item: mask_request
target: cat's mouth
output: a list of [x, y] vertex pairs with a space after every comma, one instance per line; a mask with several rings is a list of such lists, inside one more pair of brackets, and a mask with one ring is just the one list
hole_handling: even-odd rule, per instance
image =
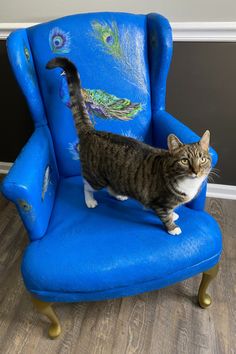
[[199, 175], [195, 173], [191, 173], [190, 175], [189, 173], [189, 178], [194, 179], [201, 177]]
[[205, 177], [207, 176], [207, 174], [203, 174], [197, 173], [199, 174], [193, 173], [189, 175], [190, 180], [191, 179], [195, 179]]

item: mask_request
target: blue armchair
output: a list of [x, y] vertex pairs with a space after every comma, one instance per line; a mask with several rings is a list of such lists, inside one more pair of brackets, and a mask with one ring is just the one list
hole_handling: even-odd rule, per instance
[[[79, 155], [76, 149], [78, 140], [71, 112], [67, 86], [60, 69], [48, 72], [45, 68], [46, 63], [55, 56], [67, 56], [76, 64], [81, 76], [84, 99], [96, 129], [110, 131], [134, 137], [159, 147], [166, 148], [168, 133], [175, 133], [184, 143], [197, 141], [199, 137], [165, 111], [166, 83], [172, 52], [172, 32], [168, 21], [158, 14], [138, 15], [119, 13], [91, 13], [70, 16], [11, 33], [7, 41], [9, 58], [15, 75], [28, 103], [35, 126], [35, 131], [15, 162], [2, 184], [2, 193], [15, 204], [28, 233], [30, 242], [25, 251], [22, 262], [22, 273], [25, 285], [37, 309], [51, 319], [49, 334], [53, 339], [61, 333], [60, 323], [52, 307], [52, 302], [94, 301], [131, 295], [164, 287], [203, 272], [198, 298], [200, 306], [205, 307], [211, 305], [211, 297], [205, 292], [211, 279], [217, 274], [218, 264], [222, 250], [221, 232], [215, 220], [203, 210], [206, 196], [206, 185], [195, 200], [179, 209], [180, 218], [178, 222], [183, 232], [176, 238], [167, 234], [158, 218], [150, 211], [146, 211], [134, 200], [120, 202], [114, 199], [105, 191], [98, 192], [97, 197], [101, 202], [96, 209], [88, 209], [84, 202]], [[213, 166], [217, 161], [217, 155], [211, 147]]]

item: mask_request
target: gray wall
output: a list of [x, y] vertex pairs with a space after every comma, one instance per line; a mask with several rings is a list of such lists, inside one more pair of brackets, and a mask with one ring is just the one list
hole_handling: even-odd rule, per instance
[[186, 124], [199, 134], [201, 134], [207, 129], [211, 130], [212, 144], [219, 154], [219, 162], [217, 166], [220, 170], [220, 179], [215, 178], [215, 183], [236, 185], [236, 92], [235, 88], [236, 82], [236, 43], [174, 43], [174, 53], [168, 80], [167, 95], [167, 110]]
[[113, 11], [141, 13], [156, 12], [163, 14], [171, 21], [235, 21], [236, 15], [236, 0], [177, 0], [147, 0], [143, 1], [133, 0], [104, 0], [100, 1], [96, 0], [24, 0], [0, 0], [0, 22], [41, 22], [49, 19], [80, 12]]
[[[236, 167], [235, 163], [236, 147], [235, 139], [236, 131], [236, 92], [235, 88], [236, 78], [236, 43], [174, 43], [174, 54], [169, 75], [167, 91], [167, 110], [201, 135], [206, 129], [210, 129], [212, 136], [212, 144], [219, 154], [219, 167], [221, 177], [214, 182], [218, 183], [236, 185]], [[33, 128], [29, 113], [23, 97], [12, 76], [6, 54], [5, 41], [0, 41], [0, 82], [1, 102], [0, 161], [13, 161], [31, 133]]]
[[12, 74], [6, 51], [5, 41], [1, 40], [0, 44], [0, 107], [1, 111], [0, 116], [0, 162], [11, 162], [15, 160], [20, 150], [27, 141], [33, 130], [33, 125], [27, 105], [23, 96]]

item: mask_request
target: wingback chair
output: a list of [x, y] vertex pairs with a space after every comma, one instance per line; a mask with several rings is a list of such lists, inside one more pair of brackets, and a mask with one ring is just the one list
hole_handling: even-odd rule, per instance
[[[88, 210], [84, 201], [79, 155], [77, 149], [78, 139], [71, 112], [67, 86], [61, 68], [49, 72], [45, 67], [46, 63], [55, 56], [65, 56], [75, 63], [80, 73], [85, 101], [93, 123], [98, 130], [105, 130], [137, 138], [158, 147], [167, 148], [167, 135], [174, 132], [185, 144], [200, 140], [198, 136], [165, 111], [166, 84], [168, 71], [172, 55], [172, 31], [167, 19], [157, 14], [137, 15], [122, 13], [91, 13], [70, 16], [16, 31], [9, 36], [7, 43], [9, 58], [14, 73], [27, 101], [36, 129], [2, 183], [2, 192], [7, 198], [15, 203], [29, 236], [29, 243], [25, 250], [22, 262], [22, 273], [25, 285], [37, 309], [51, 320], [49, 336], [55, 339], [61, 332], [60, 322], [52, 307], [53, 302], [94, 301], [122, 297], [162, 288], [191, 277], [199, 273], [203, 273], [198, 296], [200, 306], [204, 308], [211, 304], [211, 298], [206, 292], [209, 282], [217, 273], [222, 247], [221, 232], [215, 220], [204, 211], [206, 183], [198, 196], [189, 204], [179, 208], [179, 224], [183, 233], [178, 236], [170, 236], [153, 212], [146, 210], [134, 200], [118, 201], [109, 196], [106, 190], [97, 193], [98, 208]], [[214, 166], [217, 161], [217, 153], [210, 147]]]

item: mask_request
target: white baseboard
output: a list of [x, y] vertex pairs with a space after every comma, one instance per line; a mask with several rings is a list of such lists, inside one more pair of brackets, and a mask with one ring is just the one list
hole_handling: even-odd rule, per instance
[[11, 167], [13, 163], [7, 162], [0, 162], [0, 174], [7, 174]]
[[236, 186], [229, 185], [215, 184], [208, 183], [207, 190], [207, 197], [219, 198], [223, 199], [227, 199], [236, 200]]
[[[207, 197], [211, 197], [215, 198], [226, 199], [236, 200], [236, 186], [228, 185], [216, 184], [208, 183], [207, 190]], [[5, 162], [0, 162], [0, 174], [7, 174], [11, 167], [13, 163]]]
[[[203, 42], [236, 42], [236, 22], [170, 22], [173, 30], [173, 40], [183, 42], [192, 42], [196, 41]], [[17, 29], [26, 28], [37, 24], [39, 23], [30, 23], [0, 23], [0, 39], [6, 39], [11, 32]]]
[[17, 29], [21, 29], [33, 26], [37, 24], [38, 23], [32, 23], [26, 22], [28, 23], [0, 23], [0, 40], [4, 40], [8, 37], [11, 32], [17, 30]]
[[236, 42], [236, 22], [173, 22], [171, 24], [173, 31], [173, 40], [183, 42]]

